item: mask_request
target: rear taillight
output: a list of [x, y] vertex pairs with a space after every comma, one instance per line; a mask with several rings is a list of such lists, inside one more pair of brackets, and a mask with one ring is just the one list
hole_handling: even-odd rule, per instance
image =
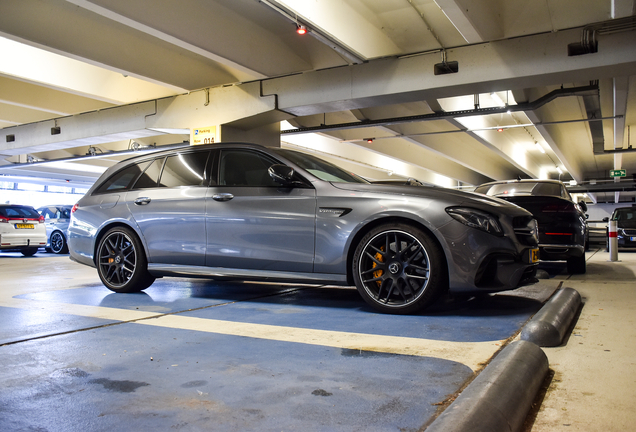
[[0, 223], [8, 223], [8, 219], [4, 218], [5, 217], [0, 217]]
[[71, 213], [74, 213], [78, 208], [79, 207], [77, 203], [72, 207]]
[[39, 218], [39, 223], [45, 223], [45, 218], [42, 214]]

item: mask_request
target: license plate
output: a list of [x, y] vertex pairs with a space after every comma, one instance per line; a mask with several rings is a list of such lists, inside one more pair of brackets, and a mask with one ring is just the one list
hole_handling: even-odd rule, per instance
[[34, 225], [32, 224], [17, 224], [15, 225], [16, 229], [34, 229]]
[[532, 249], [528, 252], [530, 252], [530, 261], [531, 263], [535, 263], [539, 261], [539, 249], [537, 248], [533, 249]]
[[632, 237], [634, 236], [630, 237], [630, 241], [636, 241], [636, 237]]

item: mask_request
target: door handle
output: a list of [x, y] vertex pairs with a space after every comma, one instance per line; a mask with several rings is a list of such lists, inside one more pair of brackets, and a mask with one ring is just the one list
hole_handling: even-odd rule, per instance
[[146, 205], [150, 203], [151, 199], [148, 197], [142, 197], [135, 199], [134, 204], [139, 205]]
[[234, 195], [230, 193], [219, 193], [212, 196], [215, 201], [222, 201], [220, 202], [228, 201], [234, 198]]

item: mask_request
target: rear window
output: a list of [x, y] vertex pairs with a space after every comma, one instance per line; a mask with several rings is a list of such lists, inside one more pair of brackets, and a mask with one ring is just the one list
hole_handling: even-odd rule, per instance
[[516, 196], [553, 196], [565, 198], [569, 198], [559, 183], [540, 182], [512, 182], [510, 183], [500, 183], [480, 186], [475, 189], [475, 192], [497, 197]]
[[39, 219], [40, 215], [33, 207], [25, 206], [0, 206], [0, 216], [7, 218], [30, 218]]
[[71, 207], [46, 206], [48, 207], [37, 208], [37, 211], [43, 216], [47, 219], [66, 219], [70, 218], [70, 213]]

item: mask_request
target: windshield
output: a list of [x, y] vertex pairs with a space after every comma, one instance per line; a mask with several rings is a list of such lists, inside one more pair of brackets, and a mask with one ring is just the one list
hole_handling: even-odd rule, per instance
[[560, 184], [556, 183], [542, 182], [512, 182], [508, 183], [500, 183], [480, 186], [475, 189], [475, 192], [497, 197], [516, 196], [553, 196], [566, 198], [570, 198], [564, 194], [568, 192], [563, 191]]
[[278, 153], [300, 167], [321, 180], [331, 182], [358, 183], [370, 183], [353, 173], [348, 172], [333, 164], [312, 155], [302, 153], [290, 150], [280, 149], [273, 149]]
[[636, 228], [636, 209], [628, 208], [620, 208], [616, 209], [611, 219], [617, 221], [617, 226], [621, 228]]

